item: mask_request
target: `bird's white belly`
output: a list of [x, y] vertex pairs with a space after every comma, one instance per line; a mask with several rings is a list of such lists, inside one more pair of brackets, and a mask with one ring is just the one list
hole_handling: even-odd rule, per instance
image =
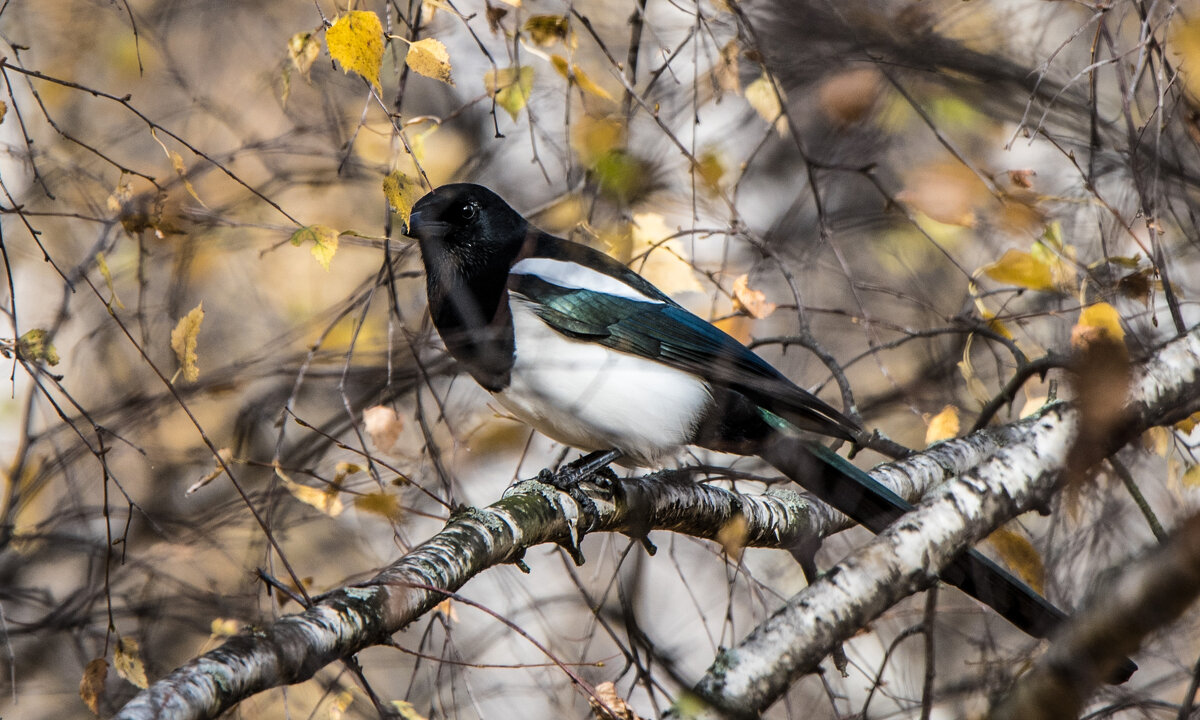
[[661, 458], [688, 443], [711, 399], [707, 385], [697, 376], [630, 354], [618, 352], [593, 343], [571, 339], [552, 329], [535, 314], [528, 302], [515, 295], [510, 298], [515, 340], [515, 359], [509, 386], [493, 396], [516, 416], [553, 439], [583, 450], [621, 450], [629, 463], [655, 466]]

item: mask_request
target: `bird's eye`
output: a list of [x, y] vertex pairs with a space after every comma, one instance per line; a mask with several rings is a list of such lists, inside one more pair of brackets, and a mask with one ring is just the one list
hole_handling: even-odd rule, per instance
[[458, 211], [459, 216], [462, 221], [470, 221], [476, 218], [478, 214], [478, 206], [474, 203], [466, 203], [459, 208]]

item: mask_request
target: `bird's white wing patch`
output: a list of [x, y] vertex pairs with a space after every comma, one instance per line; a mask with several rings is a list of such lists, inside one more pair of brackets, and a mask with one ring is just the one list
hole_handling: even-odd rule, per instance
[[618, 449], [634, 464], [653, 465], [688, 443], [711, 401], [710, 388], [701, 378], [654, 361], [562, 335], [542, 321], [529, 301], [516, 294], [510, 300], [513, 323], [516, 355], [509, 386], [494, 396], [519, 418], [557, 441], [585, 450]]
[[644, 294], [618, 279], [574, 262], [556, 260], [548, 258], [535, 257], [522, 259], [512, 267], [511, 273], [516, 274], [534, 275], [560, 287], [596, 291], [637, 301], [663, 304], [661, 300]]

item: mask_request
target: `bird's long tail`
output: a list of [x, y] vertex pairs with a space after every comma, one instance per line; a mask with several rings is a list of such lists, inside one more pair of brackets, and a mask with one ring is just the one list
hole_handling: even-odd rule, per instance
[[[874, 533], [879, 533], [913, 508], [910, 503], [834, 452], [818, 444], [780, 434], [763, 446], [758, 455], [810, 492]], [[975, 550], [969, 548], [943, 570], [940, 577], [995, 610], [1008, 621], [1031, 636], [1045, 639], [1067, 618], [1066, 614], [1007, 571]], [[1108, 681], [1112, 683], [1124, 682], [1138, 667], [1126, 658]]]

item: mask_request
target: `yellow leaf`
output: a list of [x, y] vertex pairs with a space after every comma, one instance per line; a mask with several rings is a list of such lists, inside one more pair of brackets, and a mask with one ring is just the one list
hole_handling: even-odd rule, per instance
[[291, 243], [298, 247], [307, 242], [313, 242], [311, 250], [313, 255], [325, 270], [329, 269], [331, 261], [338, 248], [338, 240], [340, 233], [334, 229], [321, 225], [304, 226], [295, 231], [290, 238]]
[[170, 345], [178, 360], [184, 379], [189, 382], [197, 382], [199, 375], [197, 349], [197, 337], [204, 315], [201, 302], [186, 315], [178, 321], [171, 334]]
[[143, 663], [139, 655], [139, 647], [137, 641], [132, 638], [123, 637], [118, 640], [114, 655], [114, 667], [119, 675], [132, 684], [142, 689], [146, 689], [149, 686]]
[[533, 15], [524, 24], [523, 29], [534, 43], [543, 47], [547, 47], [559, 41], [565, 41], [569, 34], [568, 17], [556, 15]]
[[455, 85], [451, 77], [451, 66], [447, 49], [442, 42], [434, 38], [425, 38], [410, 44], [405, 60], [408, 67], [419, 74], [441, 81], [453, 87]]
[[581, 91], [611, 101], [613, 97], [603, 88], [590, 79], [578, 65], [570, 65], [566, 59], [559, 55], [551, 55], [551, 62], [558, 73], [569, 81], [579, 87]]
[[1178, 422], [1173, 426], [1186, 435], [1191, 434], [1192, 432], [1200, 421], [1200, 412], [1197, 412]]
[[999, 528], [989, 536], [988, 541], [997, 552], [1025, 583], [1039, 593], [1044, 593], [1045, 569], [1039, 552], [1024, 535], [1006, 528]]
[[655, 213], [636, 213], [633, 218], [632, 237], [632, 267], [667, 294], [676, 295], [687, 292], [703, 292], [703, 288], [697, 279], [694, 268], [684, 260], [685, 250], [680, 240], [676, 238], [666, 239], [675, 233], [667, 227], [662, 216]]
[[962, 359], [957, 365], [967, 384], [967, 389], [975, 400], [981, 405], [987, 402], [990, 397], [986, 387], [974, 369], [970, 357], [971, 346], [973, 342], [974, 336], [970, 336], [964, 347]]
[[368, 80], [381, 93], [381, 87], [379, 76], [384, 50], [383, 27], [377, 14], [370, 11], [352, 11], [336, 18], [333, 24], [326, 30], [326, 41], [331, 57], [339, 63], [347, 73], [352, 71]]
[[1119, 314], [1111, 305], [1105, 302], [1098, 302], [1082, 310], [1078, 321], [1072, 329], [1071, 336], [1071, 343], [1074, 348], [1081, 349], [1097, 341], [1120, 344], [1124, 339], [1124, 331], [1121, 326]]
[[506, 68], [487, 71], [484, 76], [484, 83], [488, 93], [494, 95], [496, 104], [508, 112], [515, 122], [521, 110], [527, 105], [532, 89], [534, 70], [532, 66], [514, 66]]
[[1186, 487], [1195, 487], [1200, 486], [1200, 465], [1192, 465], [1185, 471], [1181, 479], [1182, 484]]
[[25, 332], [17, 341], [17, 351], [20, 357], [26, 360], [34, 362], [43, 362], [52, 366], [59, 364], [60, 358], [53, 344], [48, 341], [48, 334], [45, 329], [35, 328]]
[[419, 182], [415, 179], [398, 170], [394, 170], [383, 179], [383, 190], [390, 206], [399, 214], [406, 229], [410, 219], [412, 207], [425, 193]]
[[2, 123], [5, 116], [7, 112], [7, 105], [4, 101], [0, 101], [0, 123]]
[[756, 319], [762, 319], [773, 313], [778, 305], [774, 303], [766, 301], [764, 293], [748, 287], [748, 274], [743, 274], [734, 280], [732, 290], [734, 311], [744, 313]]
[[97, 265], [100, 272], [112, 297], [112, 299], [109, 304], [114, 305], [120, 309], [124, 309], [125, 307], [118, 297], [114, 286], [113, 277], [103, 252], [97, 252], [96, 257]]
[[980, 271], [998, 282], [1039, 291], [1053, 291], [1055, 287], [1051, 268], [1045, 263], [1035, 258], [1031, 253], [1011, 248], [996, 262], [982, 267]]
[[392, 700], [390, 703], [399, 715], [402, 720], [427, 720], [424, 716], [417, 712], [411, 703], [403, 700]]
[[398, 439], [403, 428], [403, 422], [393, 408], [382, 406], [373, 406], [363, 411], [363, 419], [364, 427], [371, 439], [376, 449], [381, 452], [386, 452], [391, 449]]
[[726, 553], [735, 561], [739, 560], [748, 538], [748, 522], [744, 514], [738, 513], [722, 526], [718, 532], [716, 538]]
[[621, 118], [610, 116], [586, 115], [573, 123], [571, 130], [571, 145], [586, 166], [595, 166], [600, 159], [620, 150], [625, 144], [627, 134], [625, 124]]
[[342, 691], [333, 699], [328, 712], [328, 716], [329, 720], [341, 720], [345, 717], [345, 712], [353, 701], [353, 695], [348, 691]]
[[1170, 441], [1170, 433], [1166, 428], [1159, 426], [1148, 428], [1142, 435], [1142, 445], [1148, 450], [1162, 457], [1166, 457], [1168, 453]]
[[288, 55], [294, 67], [299, 71], [306, 81], [310, 81], [310, 74], [311, 68], [320, 53], [319, 41], [310, 32], [300, 32], [292, 36], [287, 43]]
[[204, 476], [187, 488], [184, 495], [190, 495], [201, 489], [218, 477], [224, 470], [223, 463], [227, 464], [233, 461], [233, 452], [231, 448], [226, 447], [218, 450], [218, 460], [214, 461], [214, 466], [212, 470]]
[[452, 602], [452, 598], [447, 597], [435, 606], [434, 611], [440, 614], [450, 622], [457, 622], [458, 619], [456, 611]]
[[216, 639], [232, 637], [238, 634], [241, 625], [237, 620], [229, 618], [214, 618], [210, 624], [211, 639]]
[[380, 491], [362, 495], [356, 498], [354, 503], [356, 508], [367, 513], [379, 516], [396, 523], [402, 518], [403, 514], [399, 498], [389, 493]]
[[769, 76], [764, 71], [759, 78], [747, 85], [744, 92], [744, 96], [753, 109], [766, 121], [773, 124], [780, 135], [786, 134], [787, 130], [786, 118], [783, 114], [779, 95]]
[[103, 694], [108, 670], [108, 662], [103, 658], [95, 658], [88, 663], [81, 679], [79, 689], [79, 696], [93, 713], [99, 715], [99, 703]]
[[335, 469], [335, 476], [332, 482], [335, 487], [341, 487], [345, 479], [349, 476], [363, 471], [362, 467], [356, 464], [342, 461], [336, 464]]
[[285, 474], [277, 465], [274, 472], [283, 483], [285, 488], [298, 500], [313, 507], [322, 512], [332, 517], [340, 515], [344, 510], [344, 506], [335, 487], [331, 487], [327, 490], [322, 490], [297, 483]]
[[947, 405], [938, 414], [929, 419], [925, 441], [927, 446], [939, 441], [956, 437], [960, 428], [959, 409], [952, 405]]

